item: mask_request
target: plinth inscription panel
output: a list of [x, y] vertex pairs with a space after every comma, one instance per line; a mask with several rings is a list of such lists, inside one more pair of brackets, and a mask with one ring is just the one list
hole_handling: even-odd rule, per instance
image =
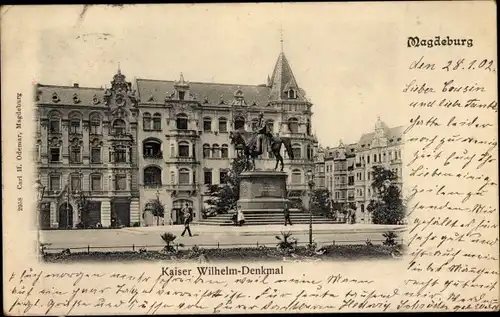
[[241, 179], [240, 188], [240, 198], [239, 203], [244, 211], [264, 211], [268, 209], [282, 209], [287, 200], [286, 182], [287, 174], [283, 172], [269, 171], [253, 171], [249, 172], [245, 172], [240, 175]]

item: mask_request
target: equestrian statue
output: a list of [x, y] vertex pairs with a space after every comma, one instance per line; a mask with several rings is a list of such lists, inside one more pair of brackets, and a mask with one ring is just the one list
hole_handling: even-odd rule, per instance
[[282, 144], [284, 145], [289, 158], [294, 159], [290, 138], [284, 137], [274, 136], [270, 130], [264, 119], [264, 115], [261, 111], [259, 115], [258, 122], [256, 128], [253, 132], [249, 132], [242, 128], [230, 133], [231, 144], [232, 144], [237, 148], [242, 147], [243, 153], [247, 160], [249, 168], [249, 170], [255, 170], [255, 158], [264, 153], [270, 150], [276, 159], [276, 164], [274, 170], [278, 169], [278, 164], [281, 163], [281, 172], [284, 168], [283, 158], [280, 153]]

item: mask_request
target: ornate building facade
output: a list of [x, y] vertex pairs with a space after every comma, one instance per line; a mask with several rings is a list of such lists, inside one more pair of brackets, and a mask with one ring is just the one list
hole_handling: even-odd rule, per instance
[[[185, 203], [195, 209], [195, 219], [200, 219], [202, 209], [206, 208], [205, 185], [222, 183], [236, 153], [229, 136], [231, 131], [242, 128], [251, 131], [257, 122], [258, 113], [263, 112], [270, 129], [279, 136], [292, 138], [294, 159], [290, 160], [282, 147], [288, 177], [288, 191], [291, 198], [305, 195], [307, 188], [306, 174], [314, 171], [313, 155], [318, 142], [311, 132], [312, 105], [297, 82], [285, 54], [281, 52], [267, 83], [260, 85], [248, 85], [189, 82], [181, 75], [177, 81], [138, 79], [133, 83], [126, 82], [120, 71], [114, 76], [110, 89], [38, 85], [37, 92], [40, 126], [37, 138], [41, 153], [38, 160], [41, 182], [49, 189], [44, 199], [50, 211], [45, 213], [45, 227], [61, 227], [74, 226], [80, 221], [75, 201], [78, 191], [85, 190], [93, 204], [91, 218], [105, 226], [118, 223], [125, 225], [152, 225], [154, 221], [148, 207], [148, 201], [158, 198], [165, 207], [164, 223], [179, 223], [183, 221], [180, 209]], [[257, 162], [257, 169], [273, 169], [276, 163], [271, 153], [265, 153]], [[76, 179], [73, 187], [73, 175], [80, 175], [80, 184]], [[72, 152], [73, 147], [80, 146], [80, 152]], [[81, 158], [77, 161], [71, 160], [72, 156]]]
[[72, 87], [41, 85], [36, 86], [37, 118], [38, 122], [36, 141], [37, 150], [36, 159], [40, 180], [46, 189], [41, 209], [41, 227], [46, 228], [69, 228], [74, 227], [82, 220], [77, 207], [79, 196], [84, 193], [91, 203], [89, 223], [93, 225], [112, 226], [126, 226], [139, 221], [139, 190], [137, 180], [137, 121], [139, 113], [137, 106], [137, 99], [132, 95], [131, 84], [125, 81], [125, 77], [119, 70], [111, 82], [111, 89], [88, 88], [80, 87], [76, 84]]
[[390, 128], [378, 118], [374, 132], [363, 134], [358, 143], [345, 145], [341, 141], [339, 146], [325, 148], [325, 181], [332, 198], [332, 206], [339, 216], [339, 210], [355, 209], [355, 221], [359, 223], [372, 223], [371, 215], [366, 208], [373, 197], [371, 185], [372, 181], [372, 168], [376, 165], [380, 165], [393, 171], [398, 176], [397, 183], [401, 189], [402, 181], [402, 170], [401, 151], [403, 143], [402, 138], [403, 127]]
[[356, 208], [356, 216], [357, 222], [368, 223], [372, 223], [372, 218], [370, 213], [366, 209], [374, 194], [371, 186], [372, 180], [372, 170], [373, 166], [382, 166], [394, 172], [397, 177], [396, 183], [402, 190], [402, 161], [401, 152], [403, 145], [403, 126], [390, 128], [378, 118], [375, 127], [374, 132], [363, 134], [357, 144], [355, 171], [356, 176], [355, 183], [357, 210]]

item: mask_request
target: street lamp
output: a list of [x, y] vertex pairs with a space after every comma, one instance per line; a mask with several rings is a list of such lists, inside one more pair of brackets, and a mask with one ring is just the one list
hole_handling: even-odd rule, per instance
[[36, 187], [37, 199], [37, 217], [36, 215], [37, 223], [37, 229], [36, 227], [37, 233], [37, 243], [40, 244], [40, 226], [41, 226], [40, 222], [41, 204], [42, 201], [44, 196], [45, 190], [45, 186], [41, 183], [40, 179], [37, 179], [35, 183]]
[[311, 171], [308, 171], [306, 175], [307, 175], [309, 192], [309, 244], [311, 247], [313, 243], [312, 232], [312, 218], [313, 220], [312, 213], [312, 200], [313, 196], [312, 195], [314, 186], [315, 186], [313, 174]]

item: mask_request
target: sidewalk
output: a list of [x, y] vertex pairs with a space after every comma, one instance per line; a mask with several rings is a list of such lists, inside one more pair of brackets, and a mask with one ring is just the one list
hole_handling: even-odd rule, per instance
[[[294, 233], [307, 233], [309, 230], [309, 224], [299, 224], [291, 226], [277, 225], [270, 225], [234, 226], [219, 226], [192, 224], [191, 227], [193, 232], [199, 233], [222, 234], [227, 235], [250, 236], [274, 236], [282, 231]], [[383, 233], [389, 231], [401, 232], [406, 230], [406, 226], [402, 225], [386, 225], [364, 224], [313, 224], [312, 229], [315, 234], [347, 233]], [[163, 226], [137, 227], [130, 227], [119, 229], [141, 234], [164, 232], [178, 232], [183, 230], [184, 225], [167, 225]]]

